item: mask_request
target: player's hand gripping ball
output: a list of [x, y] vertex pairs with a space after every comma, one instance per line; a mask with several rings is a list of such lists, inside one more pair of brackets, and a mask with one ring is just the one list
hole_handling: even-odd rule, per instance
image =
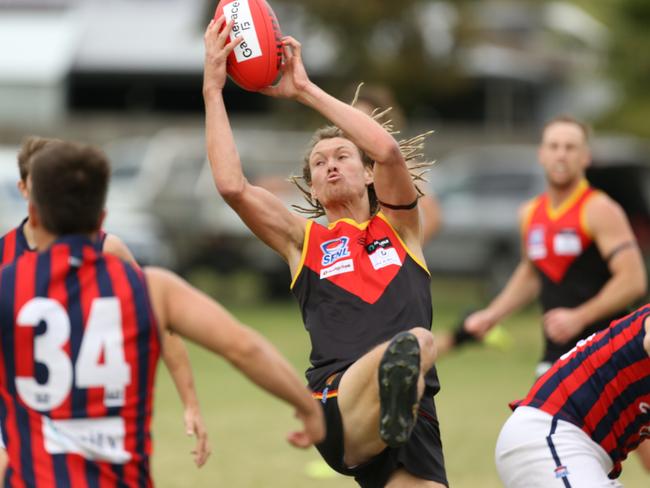
[[243, 40], [235, 48], [229, 56], [227, 62], [227, 73], [236, 84], [249, 91], [258, 91], [274, 83], [278, 78], [282, 61], [282, 46], [281, 41], [282, 35], [278, 21], [272, 9], [265, 0], [221, 0], [216, 8], [215, 20], [224, 14], [226, 22], [233, 21], [232, 31], [230, 35], [231, 41], [241, 36]]

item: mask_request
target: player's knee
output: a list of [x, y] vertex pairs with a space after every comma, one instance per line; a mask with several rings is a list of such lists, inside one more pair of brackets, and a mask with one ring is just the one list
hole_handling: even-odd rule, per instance
[[416, 327], [408, 331], [415, 335], [418, 340], [421, 354], [423, 362], [434, 361], [436, 354], [436, 346], [433, 335], [430, 331], [422, 327]]

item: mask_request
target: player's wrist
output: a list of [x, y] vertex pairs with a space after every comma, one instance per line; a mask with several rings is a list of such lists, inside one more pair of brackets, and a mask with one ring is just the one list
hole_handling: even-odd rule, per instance
[[225, 79], [223, 84], [215, 81], [207, 83], [204, 83], [203, 88], [203, 95], [205, 100], [210, 101], [215, 98], [222, 97], [223, 90], [225, 83]]
[[305, 83], [300, 85], [301, 86], [296, 86], [295, 99], [299, 102], [314, 109], [318, 109], [318, 102], [319, 100], [325, 92], [313, 82], [308, 79]]
[[497, 324], [505, 314], [496, 309], [488, 307], [484, 311], [484, 318], [489, 325], [489, 328], [491, 328]]
[[573, 309], [574, 315], [573, 319], [576, 327], [581, 331], [585, 329], [589, 323], [590, 323], [596, 320], [591, 317], [588, 310], [583, 307], [578, 307]]

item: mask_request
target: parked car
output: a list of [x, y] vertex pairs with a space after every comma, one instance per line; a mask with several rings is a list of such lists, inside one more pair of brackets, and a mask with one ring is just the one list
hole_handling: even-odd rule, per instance
[[143, 265], [155, 264], [174, 268], [177, 263], [176, 254], [163, 223], [153, 210], [155, 206], [155, 198], [158, 193], [162, 178], [168, 178], [168, 173], [164, 158], [160, 158], [159, 170], [152, 167], [157, 154], [150, 138], [142, 137], [135, 137], [115, 140], [107, 144], [104, 148], [112, 164], [112, 174], [107, 203], [107, 216], [104, 226], [105, 230], [121, 238], [130, 249], [137, 261]]
[[544, 179], [542, 169], [536, 162], [536, 153], [531, 145], [496, 145], [467, 148], [456, 152], [443, 159], [433, 167], [429, 177], [441, 206], [443, 223], [440, 233], [425, 246], [425, 256], [430, 270], [435, 273], [458, 274], [484, 277], [493, 285], [502, 284], [512, 270], [519, 256], [518, 208], [525, 201], [544, 190]]
[[[105, 147], [114, 164], [112, 185], [108, 203], [109, 217], [116, 216], [117, 220], [107, 221], [107, 231], [116, 225], [115, 234], [129, 233], [129, 223], [145, 222], [150, 234], [157, 235], [158, 246], [150, 246], [149, 251], [173, 258], [173, 265], [180, 273], [190, 273], [193, 269], [207, 267], [217, 272], [226, 273], [244, 269], [252, 270], [266, 279], [265, 287], [271, 296], [287, 295], [290, 279], [286, 264], [279, 256], [255, 237], [217, 192], [206, 157], [203, 129], [167, 128], [149, 138], [127, 138], [114, 141]], [[309, 140], [310, 133], [234, 127], [234, 134], [248, 178], [258, 184], [265, 186], [278, 195], [288, 205], [301, 202], [301, 195], [287, 181], [288, 176], [300, 169], [301, 155]]]

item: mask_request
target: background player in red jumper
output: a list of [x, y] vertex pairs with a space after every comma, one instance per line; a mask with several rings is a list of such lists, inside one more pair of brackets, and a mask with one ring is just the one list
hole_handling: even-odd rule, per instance
[[470, 315], [465, 321], [465, 330], [481, 338], [488, 330], [509, 314], [539, 297], [543, 308], [544, 355], [536, 373], [541, 374], [562, 354], [571, 348], [576, 341], [607, 326], [610, 320], [620, 315], [646, 292], [647, 280], [642, 258], [628, 220], [620, 206], [605, 194], [590, 187], [585, 178], [585, 170], [590, 162], [587, 128], [572, 117], [559, 117], [549, 122], [544, 128], [538, 154], [547, 179], [547, 191], [523, 206], [520, 213], [522, 240], [522, 258], [504, 289], [487, 307]]
[[[520, 213], [522, 240], [522, 258], [506, 286], [486, 308], [470, 315], [465, 321], [465, 330], [481, 339], [488, 330], [512, 312], [539, 297], [544, 312], [542, 324], [545, 343], [543, 355], [536, 372], [537, 376], [542, 374], [580, 339], [606, 327], [611, 320], [626, 313], [634, 302], [646, 293], [647, 281], [644, 263], [628, 220], [620, 206], [604, 193], [590, 188], [585, 178], [585, 171], [590, 162], [587, 127], [572, 117], [562, 116], [548, 122], [543, 131], [537, 157], [546, 174], [547, 192], [522, 206]], [[644, 466], [650, 471], [650, 441], [639, 450]]]
[[157, 268], [140, 269], [126, 261], [97, 250], [95, 240], [102, 223], [109, 176], [108, 163], [103, 153], [91, 147], [65, 142], [54, 142], [36, 153], [31, 161], [32, 185], [29, 206], [29, 215], [38, 251], [26, 253], [0, 271], [0, 392], [4, 404], [0, 416], [6, 437], [9, 466], [5, 480], [6, 486], [130, 486], [152, 486], [150, 475], [152, 397], [156, 366], [161, 346], [160, 338], [172, 330], [224, 357], [258, 385], [294, 406], [305, 430], [292, 433], [287, 440], [297, 447], [306, 447], [324, 437], [322, 414], [290, 365], [266, 340], [234, 319], [223, 308], [173, 274]]
[[228, 41], [231, 28], [222, 18], [208, 25], [205, 36], [206, 51], [204, 86], [207, 149], [217, 190], [251, 230], [286, 260], [293, 276], [292, 289], [299, 302], [312, 343], [311, 366], [307, 373], [309, 384], [324, 407], [327, 423], [327, 439], [316, 447], [335, 470], [354, 477], [362, 487], [439, 487], [447, 485], [433, 395], [439, 388], [434, 366], [435, 345], [429, 329], [431, 325], [430, 277], [423, 260], [417, 190], [397, 141], [371, 117], [325, 93], [310, 81], [302, 64], [300, 44], [292, 37], [283, 38], [285, 57], [280, 83], [261, 92], [267, 95], [299, 101], [321, 113], [336, 126], [317, 132], [305, 161], [306, 195], [330, 223], [327, 227], [289, 211], [275, 195], [245, 180], [223, 100], [227, 57], [238, 41]]

